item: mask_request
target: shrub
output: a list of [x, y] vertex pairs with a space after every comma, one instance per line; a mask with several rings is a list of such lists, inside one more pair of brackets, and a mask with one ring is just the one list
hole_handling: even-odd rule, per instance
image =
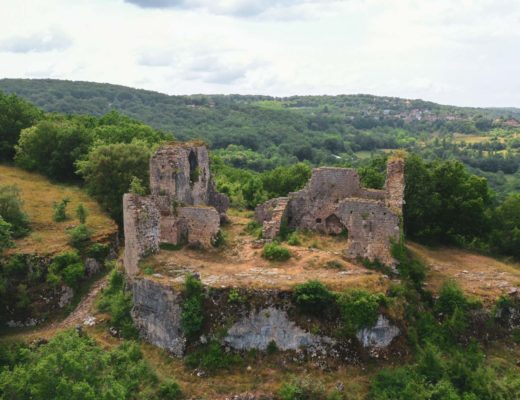
[[288, 237], [287, 242], [289, 245], [296, 246], [301, 245], [301, 240], [299, 236], [296, 232], [292, 232]]
[[278, 347], [275, 341], [273, 340], [271, 340], [268, 344], [266, 350], [267, 354], [271, 354], [270, 355], [274, 354], [278, 351]]
[[163, 382], [159, 385], [158, 394], [158, 398], [164, 400], [176, 400], [182, 398], [182, 392], [177, 382], [173, 380], [169, 379]]
[[129, 191], [131, 194], [143, 196], [146, 194], [146, 190], [144, 186], [143, 185], [142, 180], [138, 178], [135, 176], [133, 176], [130, 183], [129, 187]]
[[289, 259], [291, 255], [288, 249], [274, 242], [265, 245], [263, 249], [262, 256], [267, 259], [271, 261], [285, 261]]
[[364, 290], [350, 290], [339, 295], [338, 302], [342, 319], [346, 332], [353, 333], [361, 328], [370, 327], [376, 323], [379, 313], [379, 309], [381, 305], [386, 304], [386, 297], [382, 294], [370, 293]]
[[235, 364], [239, 363], [241, 359], [239, 355], [236, 354], [226, 353], [222, 350], [221, 345], [215, 341], [211, 341], [208, 345], [201, 348], [186, 356], [185, 361], [186, 365], [191, 368], [201, 368], [206, 371], [211, 372], [216, 372], [222, 370], [228, 369]]
[[5, 399], [158, 399], [178, 399], [182, 396], [178, 386], [173, 380], [161, 381], [145, 360], [137, 343], [125, 342], [118, 346], [110, 349], [102, 348], [92, 338], [73, 330], [58, 333], [46, 344], [29, 347], [25, 345], [9, 346], [0, 345], [0, 398]]
[[76, 215], [80, 223], [81, 224], [85, 224], [88, 214], [88, 212], [83, 203], [80, 203], [76, 209]]
[[221, 230], [219, 230], [215, 236], [215, 237], [212, 238], [211, 242], [214, 247], [219, 248], [225, 246], [225, 245], [227, 241], [226, 237], [223, 231]]
[[20, 190], [15, 185], [8, 185], [4, 186], [0, 186], [0, 215], [7, 223], [11, 224], [12, 237], [15, 238], [23, 237], [29, 233], [29, 220], [27, 215], [22, 211], [23, 202], [20, 196]]
[[326, 400], [326, 394], [323, 386], [312, 379], [306, 377], [304, 378], [294, 378], [289, 382], [284, 382], [278, 392], [278, 395], [281, 400]]
[[198, 278], [192, 275], [187, 275], [185, 282], [184, 301], [181, 316], [181, 326], [186, 336], [191, 339], [195, 338], [202, 328], [204, 318], [203, 311], [203, 301], [204, 297], [202, 284]]
[[92, 258], [96, 259], [96, 260], [101, 262], [107, 258], [110, 252], [110, 248], [109, 245], [100, 243], [95, 243], [88, 247], [88, 248], [86, 252], [86, 256]]
[[83, 250], [89, 243], [91, 238], [92, 232], [85, 224], [81, 224], [74, 228], [69, 231], [70, 238], [69, 239], [69, 244], [75, 248], [79, 250]]
[[245, 231], [252, 236], [259, 239], [262, 237], [262, 225], [256, 221], [251, 221], [245, 226]]
[[138, 337], [138, 332], [133, 323], [130, 313], [132, 306], [132, 298], [130, 293], [125, 293], [124, 288], [124, 278], [122, 273], [114, 269], [110, 275], [108, 285], [103, 291], [97, 303], [97, 307], [98, 311], [110, 314], [110, 322], [113, 327], [117, 329], [122, 337], [128, 339], [134, 339]]
[[0, 214], [0, 254], [1, 254], [3, 250], [13, 245], [13, 243], [11, 239], [12, 235], [12, 225], [4, 220]]
[[313, 314], [320, 314], [334, 303], [335, 297], [333, 293], [329, 291], [327, 287], [322, 283], [318, 281], [310, 281], [296, 286], [293, 295], [294, 300], [302, 311]]
[[60, 254], [55, 257], [49, 267], [49, 272], [47, 278], [48, 282], [54, 285], [58, 285], [63, 283], [72, 288], [76, 289], [80, 280], [84, 277], [85, 269], [80, 257], [76, 252], [66, 252]]
[[171, 244], [173, 243], [160, 243], [159, 246], [161, 250], [172, 251], [177, 251], [182, 249], [184, 245], [183, 243]]
[[65, 198], [60, 202], [58, 203], [55, 202], [53, 205], [53, 220], [56, 222], [62, 222], [68, 219], [69, 218], [67, 214], [67, 206], [71, 199]]
[[234, 289], [231, 289], [228, 295], [228, 303], [235, 304], [239, 304], [244, 302], [245, 301], [244, 297], [240, 295], [240, 292], [236, 289], [232, 288]]

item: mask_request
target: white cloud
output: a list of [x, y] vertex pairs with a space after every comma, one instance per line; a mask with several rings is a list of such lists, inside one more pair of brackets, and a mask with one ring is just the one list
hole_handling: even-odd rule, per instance
[[516, 0], [439, 0], [428, 2], [417, 0], [155, 0], [89, 0], [50, 0], [39, 2], [27, 0], [1, 0], [0, 5], [0, 77], [42, 77], [109, 82], [175, 94], [200, 93], [256, 93], [273, 95], [363, 93], [418, 98], [459, 105], [520, 106], [520, 76], [516, 70], [520, 62], [520, 3]]

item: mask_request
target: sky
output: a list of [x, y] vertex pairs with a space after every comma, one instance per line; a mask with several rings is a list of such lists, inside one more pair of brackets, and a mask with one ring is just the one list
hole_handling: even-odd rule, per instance
[[445, 104], [472, 106], [520, 107], [520, 0], [31, 0], [0, 0], [0, 78], [48, 78], [104, 82], [174, 94], [215, 93], [262, 94], [276, 96], [362, 93], [429, 100]]

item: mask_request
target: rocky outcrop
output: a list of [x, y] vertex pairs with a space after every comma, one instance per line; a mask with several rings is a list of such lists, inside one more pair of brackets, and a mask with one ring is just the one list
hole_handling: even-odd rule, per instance
[[278, 349], [283, 350], [296, 350], [303, 348], [319, 345], [324, 342], [328, 344], [333, 344], [333, 340], [329, 338], [323, 338], [305, 331], [289, 320], [288, 316], [286, 311], [273, 307], [269, 307], [258, 311], [254, 311], [234, 324], [228, 331], [227, 335], [224, 339], [224, 342], [234, 349], [241, 350], [248, 350], [252, 349], [265, 350], [271, 342], [275, 343]]
[[143, 338], [150, 343], [167, 350], [173, 354], [179, 357], [183, 355], [186, 341], [181, 328], [181, 299], [180, 294], [164, 286], [149, 279], [135, 279], [130, 283], [132, 292], [134, 305], [131, 313], [135, 324]]
[[389, 346], [394, 339], [400, 334], [399, 328], [391, 324], [389, 320], [384, 315], [379, 315], [376, 324], [372, 327], [359, 330], [356, 335], [363, 347], [381, 349]]
[[337, 235], [343, 233], [348, 233], [345, 256], [351, 259], [362, 258], [392, 266], [396, 264], [391, 253], [392, 243], [400, 241], [400, 226], [404, 193], [404, 160], [400, 158], [390, 158], [387, 167], [387, 179], [384, 190], [361, 188], [359, 176], [355, 170], [344, 168], [314, 168], [310, 181], [302, 190], [292, 193], [286, 198], [272, 199], [257, 207], [255, 215], [257, 221], [263, 224], [264, 239], [272, 239], [279, 234], [281, 225], [285, 222], [288, 227], [313, 230], [327, 234]]

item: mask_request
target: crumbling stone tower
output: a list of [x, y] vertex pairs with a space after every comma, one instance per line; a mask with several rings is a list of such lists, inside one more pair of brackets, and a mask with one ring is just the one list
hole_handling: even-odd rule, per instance
[[272, 199], [257, 207], [255, 214], [257, 221], [263, 224], [263, 238], [273, 239], [279, 234], [282, 223], [286, 223], [291, 228], [309, 229], [328, 234], [337, 235], [344, 232], [348, 234], [345, 252], [346, 257], [352, 259], [367, 259], [371, 261], [378, 261], [391, 266], [397, 264], [391, 254], [392, 243], [400, 241], [400, 229], [404, 199], [404, 161], [401, 157], [389, 158], [387, 165], [387, 179], [383, 190], [361, 188], [359, 176], [355, 170], [344, 168], [315, 168], [309, 181], [301, 191], [290, 193], [287, 197]]
[[140, 196], [128, 193], [123, 196], [125, 247], [124, 262], [127, 273], [134, 274], [138, 271], [138, 264], [140, 260], [150, 254], [158, 252], [161, 243], [178, 244], [184, 243], [201, 247], [210, 247], [219, 232], [221, 221], [225, 219], [229, 201], [226, 196], [216, 191], [211, 175], [208, 151], [205, 144], [194, 142], [168, 144], [159, 148], [150, 160], [150, 196]]

